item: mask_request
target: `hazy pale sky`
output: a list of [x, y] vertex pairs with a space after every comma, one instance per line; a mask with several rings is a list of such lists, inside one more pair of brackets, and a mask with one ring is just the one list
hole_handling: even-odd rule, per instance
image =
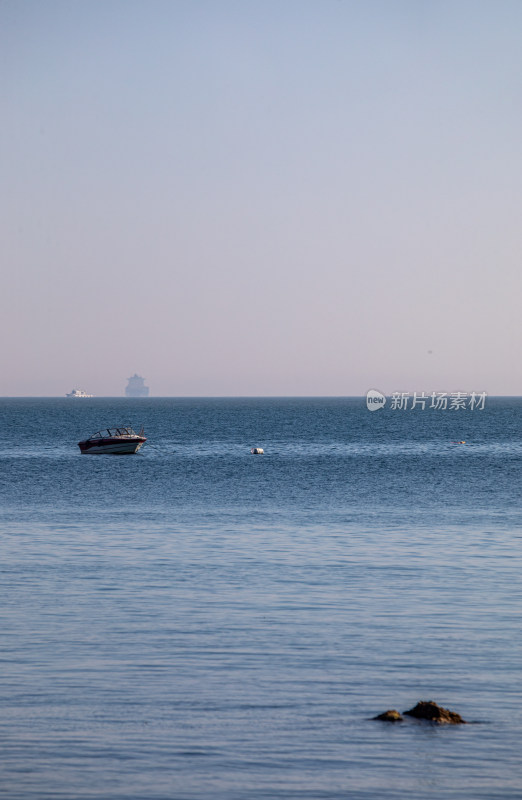
[[75, 386], [99, 395], [120, 395], [133, 372], [144, 375], [153, 395], [354, 395], [373, 387], [385, 391], [487, 391], [493, 394], [522, 394], [521, 347], [522, 160], [522, 2], [516, 0], [106, 0], [0, 0], [2, 194], [1, 198], [2, 302], [0, 395], [63, 395]]

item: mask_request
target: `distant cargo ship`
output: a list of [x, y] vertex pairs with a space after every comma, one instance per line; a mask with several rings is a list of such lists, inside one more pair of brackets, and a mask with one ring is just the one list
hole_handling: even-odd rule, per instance
[[132, 377], [128, 378], [128, 384], [125, 390], [125, 395], [128, 397], [148, 397], [149, 393], [149, 387], [145, 386], [144, 378], [136, 374], [135, 373]]
[[77, 389], [73, 389], [71, 392], [66, 394], [66, 397], [71, 398], [89, 398], [94, 396], [94, 395], [86, 393], [85, 391]]

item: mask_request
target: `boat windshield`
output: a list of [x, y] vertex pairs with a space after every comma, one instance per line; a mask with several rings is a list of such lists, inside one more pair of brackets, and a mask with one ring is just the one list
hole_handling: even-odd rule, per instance
[[119, 437], [135, 437], [139, 435], [129, 426], [123, 426], [119, 427], [110, 428], [103, 430], [97, 432], [90, 437], [92, 439], [99, 439]]

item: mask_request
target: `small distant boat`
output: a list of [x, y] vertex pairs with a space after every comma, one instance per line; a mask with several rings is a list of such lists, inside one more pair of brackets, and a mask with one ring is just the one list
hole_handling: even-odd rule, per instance
[[252, 447], [251, 450], [251, 454], [264, 454], [264, 450], [262, 448], [256, 447]]
[[142, 446], [146, 440], [143, 429], [138, 434], [129, 426], [122, 426], [120, 427], [110, 428], [98, 431], [89, 438], [78, 443], [82, 454], [135, 454]]
[[77, 389], [73, 389], [71, 392], [66, 394], [67, 399], [68, 398], [89, 398], [94, 396], [94, 395], [86, 393], [85, 391]]

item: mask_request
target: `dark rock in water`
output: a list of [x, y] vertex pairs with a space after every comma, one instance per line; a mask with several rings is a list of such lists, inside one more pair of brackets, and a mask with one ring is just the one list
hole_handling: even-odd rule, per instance
[[422, 719], [441, 724], [466, 724], [466, 721], [457, 713], [439, 706], [432, 701], [421, 701], [413, 708], [404, 712], [404, 714], [418, 719]]
[[373, 718], [374, 720], [378, 720], [392, 722], [396, 722], [403, 721], [402, 715], [395, 709], [391, 709]]

